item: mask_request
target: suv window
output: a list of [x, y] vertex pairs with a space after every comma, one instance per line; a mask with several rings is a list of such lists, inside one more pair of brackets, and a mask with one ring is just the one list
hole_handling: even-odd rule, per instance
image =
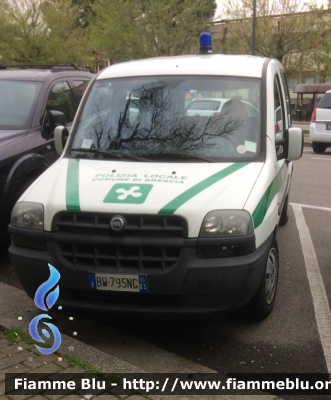
[[317, 108], [331, 108], [331, 93], [326, 93], [322, 99], [320, 101]]
[[4, 80], [0, 82], [0, 129], [6, 129], [10, 130], [21, 129], [28, 129], [32, 116], [32, 110], [34, 109], [42, 84], [37, 82]]
[[[274, 105], [275, 127], [275, 140], [283, 138], [284, 133], [283, 131], [284, 125], [283, 110], [282, 112], [281, 93], [280, 84], [277, 78], [275, 76], [274, 83]], [[276, 146], [276, 150], [277, 154], [279, 154], [283, 152], [282, 146]]]
[[290, 127], [292, 123], [291, 120], [291, 115], [290, 98], [289, 91], [286, 78], [283, 72], [281, 71], [279, 72], [283, 86], [284, 91], [286, 98], [286, 106], [288, 118], [288, 124]]
[[83, 95], [89, 83], [89, 81], [83, 80], [73, 80], [73, 83], [75, 87], [78, 98], [79, 103], [80, 102]]
[[46, 106], [47, 111], [53, 110], [60, 111], [64, 113], [67, 123], [71, 123], [73, 121], [77, 107], [73, 94], [67, 82], [61, 82], [54, 85], [49, 93]]

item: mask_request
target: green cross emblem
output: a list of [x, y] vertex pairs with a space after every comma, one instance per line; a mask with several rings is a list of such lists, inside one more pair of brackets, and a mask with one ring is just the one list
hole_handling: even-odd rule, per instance
[[144, 203], [147, 197], [153, 186], [152, 184], [130, 184], [121, 183], [117, 184], [114, 184], [102, 202], [107, 203], [121, 203], [140, 204]]

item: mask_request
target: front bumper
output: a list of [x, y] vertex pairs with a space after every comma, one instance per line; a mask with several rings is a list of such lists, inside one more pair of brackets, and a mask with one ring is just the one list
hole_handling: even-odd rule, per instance
[[90, 290], [88, 283], [88, 272], [114, 273], [114, 270], [106, 267], [100, 268], [79, 268], [69, 267], [67, 263], [59, 261], [55, 243], [50, 240], [46, 240], [46, 250], [35, 250], [21, 247], [12, 244], [9, 250], [10, 261], [23, 287], [29, 296], [33, 299], [37, 288], [49, 278], [49, 270], [48, 263], [54, 266], [61, 274], [60, 283], [60, 296], [57, 303], [69, 307], [96, 310], [105, 310], [122, 313], [130, 313], [161, 314], [165, 313], [180, 314], [197, 314], [215, 312], [229, 312], [239, 308], [248, 302], [255, 294], [263, 276], [272, 239], [272, 235], [251, 255], [221, 258], [197, 258], [197, 239], [186, 239], [187, 246], [183, 248], [177, 263], [167, 270], [152, 269], [147, 274], [149, 293], [118, 292]]

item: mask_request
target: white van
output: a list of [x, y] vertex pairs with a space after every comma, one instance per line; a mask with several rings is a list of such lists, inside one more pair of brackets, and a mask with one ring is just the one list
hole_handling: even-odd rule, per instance
[[[289, 98], [283, 67], [277, 60], [250, 56], [208, 55], [193, 55], [139, 60], [114, 65], [101, 71], [89, 86], [77, 114], [68, 140], [63, 151], [65, 128], [59, 126], [55, 133], [56, 149], [62, 156], [21, 197], [13, 210], [10, 227], [12, 242], [9, 252], [11, 263], [28, 295], [33, 298], [37, 287], [49, 277], [49, 263], [60, 272], [60, 305], [120, 312], [170, 313], [175, 314], [220, 312], [225, 313], [239, 308], [249, 302], [256, 317], [265, 318], [274, 306], [277, 287], [279, 260], [276, 236], [278, 225], [287, 223], [292, 161], [301, 158], [303, 146], [302, 131], [298, 128], [291, 128]], [[217, 115], [187, 114], [186, 107], [192, 99], [192, 92], [199, 99], [228, 99]], [[275, 121], [275, 111], [280, 107], [282, 121]]]

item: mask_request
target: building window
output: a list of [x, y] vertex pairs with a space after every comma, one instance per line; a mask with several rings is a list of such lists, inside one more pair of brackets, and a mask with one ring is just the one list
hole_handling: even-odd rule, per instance
[[288, 78], [287, 83], [288, 81], [288, 86], [290, 89], [294, 89], [295, 87], [299, 82], [298, 78]]
[[312, 77], [307, 77], [305, 78], [304, 79], [304, 84], [313, 84], [314, 82], [314, 78]]

